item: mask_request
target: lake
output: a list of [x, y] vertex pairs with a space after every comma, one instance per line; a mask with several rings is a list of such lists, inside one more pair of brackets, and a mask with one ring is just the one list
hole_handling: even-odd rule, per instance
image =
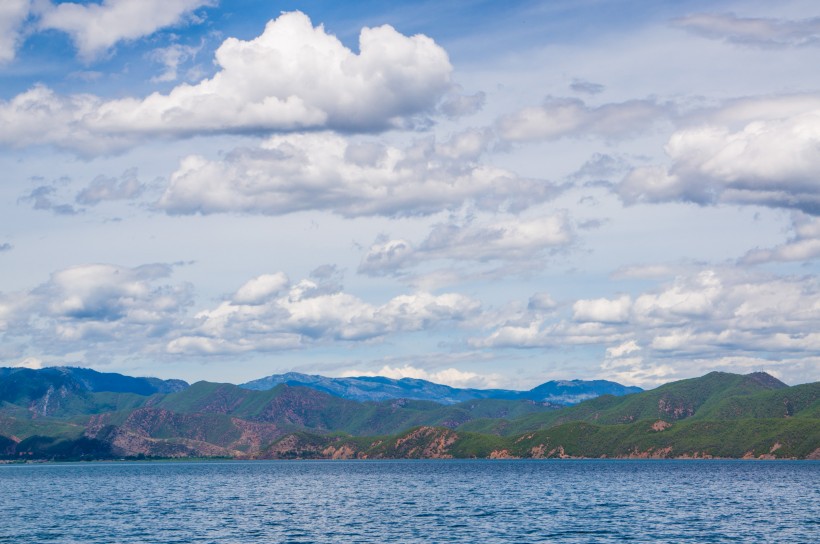
[[817, 542], [820, 531], [820, 462], [802, 461], [587, 460], [438, 460], [430, 461], [298, 461], [148, 462], [0, 465], [0, 542], [33, 543], [367, 543], [694, 542]]

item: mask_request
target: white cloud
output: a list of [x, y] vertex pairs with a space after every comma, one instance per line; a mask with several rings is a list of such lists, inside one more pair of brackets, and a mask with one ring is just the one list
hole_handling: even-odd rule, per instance
[[740, 101], [714, 114], [706, 124], [680, 130], [672, 135], [665, 148], [672, 166], [650, 166], [637, 168], [627, 175], [616, 190], [626, 204], [682, 200], [702, 204], [733, 203], [798, 209], [811, 214], [820, 214], [820, 193], [817, 181], [820, 171], [820, 101], [817, 96], [796, 96], [783, 98]]
[[557, 214], [530, 219], [518, 218], [484, 223], [472, 222], [461, 224], [454, 222], [435, 225], [427, 238], [416, 247], [406, 240], [396, 240], [378, 241], [371, 246], [359, 265], [359, 272], [374, 275], [392, 274], [426, 261], [438, 259], [485, 262], [489, 261], [540, 260], [545, 251], [565, 248], [575, 240], [573, 227], [565, 211]]
[[36, 357], [27, 357], [23, 359], [12, 363], [9, 366], [13, 368], [24, 368], [36, 370], [44, 368], [46, 366], [42, 360]]
[[499, 119], [496, 124], [496, 129], [501, 138], [508, 141], [521, 141], [558, 139], [564, 137], [580, 137], [589, 136], [612, 137], [629, 135], [647, 129], [660, 119], [669, 115], [668, 108], [650, 100], [632, 100], [627, 102], [606, 104], [596, 107], [590, 107], [581, 100], [574, 98], [560, 98], [548, 97], [541, 106], [525, 108]]
[[201, 134], [276, 132], [324, 128], [342, 131], [374, 131], [412, 126], [417, 118], [433, 112], [440, 98], [451, 88], [450, 76], [452, 69], [446, 52], [431, 39], [422, 35], [406, 37], [389, 26], [361, 30], [358, 55], [346, 47], [335, 37], [326, 33], [322, 26], [314, 27], [306, 15], [294, 11], [269, 22], [261, 36], [249, 41], [229, 37], [216, 51], [217, 74], [196, 84], [179, 84], [167, 94], [154, 93], [144, 98], [103, 99], [91, 94], [63, 96], [44, 86], [37, 86], [0, 104], [0, 144], [17, 147], [48, 144], [90, 155], [120, 150], [153, 136], [184, 137]]
[[29, 15], [31, 4], [31, 0], [3, 0], [0, 4], [0, 64], [8, 62], [14, 59], [21, 37], [21, 32], [23, 24]]
[[104, 354], [144, 352], [156, 347], [158, 340], [173, 331], [191, 301], [190, 288], [185, 285], [172, 285], [165, 283], [172, 271], [170, 266], [157, 264], [130, 268], [104, 264], [93, 264], [71, 267], [54, 273], [47, 282], [31, 290], [0, 296], [0, 328], [6, 340], [13, 338], [27, 338], [31, 347], [43, 354], [63, 354], [102, 347]]
[[[709, 366], [710, 360], [733, 372], [727, 361], [733, 358], [746, 358], [762, 368], [788, 369], [790, 361], [807, 361], [820, 359], [820, 283], [816, 277], [777, 276], [728, 268], [703, 270], [682, 275], [658, 288], [630, 298], [626, 295], [613, 299], [580, 299], [573, 304], [571, 320], [560, 312], [549, 314], [530, 308], [506, 322], [492, 326], [485, 337], [471, 339], [469, 343], [477, 348], [539, 348], [562, 349], [573, 346], [598, 346], [605, 351], [603, 369], [604, 376], [632, 383], [652, 384], [715, 369]], [[801, 362], [801, 370], [785, 374], [819, 378], [820, 367]]]
[[232, 299], [234, 303], [242, 305], [257, 305], [262, 304], [269, 300], [271, 296], [279, 293], [289, 286], [289, 278], [282, 272], [274, 274], [265, 274], [252, 279], [239, 288]]
[[619, 358], [625, 355], [633, 353], [641, 349], [638, 345], [635, 340], [631, 340], [614, 347], [607, 348], [606, 352], [606, 356], [610, 358]]
[[357, 143], [332, 133], [310, 133], [271, 137], [257, 149], [236, 149], [221, 160], [211, 160], [195, 155], [184, 158], [179, 167], [171, 176], [169, 185], [158, 205], [171, 214], [251, 213], [278, 215], [304, 210], [327, 210], [346, 217], [381, 215], [386, 216], [426, 215], [457, 208], [468, 202], [483, 210], [520, 209], [546, 200], [557, 194], [561, 188], [547, 182], [520, 178], [511, 172], [475, 161], [488, 143], [482, 132], [468, 131], [441, 143], [429, 138], [417, 141], [403, 149], [374, 142]]
[[436, 371], [429, 371], [425, 369], [415, 367], [409, 364], [402, 366], [395, 366], [385, 365], [379, 370], [375, 372], [352, 370], [342, 372], [340, 377], [382, 376], [394, 379], [410, 378], [423, 380], [458, 388], [493, 388], [498, 386], [500, 376], [496, 374], [486, 375], [468, 371], [464, 371], [454, 368], [449, 368]]
[[42, 11], [39, 25], [41, 29], [51, 29], [63, 31], [70, 35], [81, 57], [87, 61], [91, 61], [121, 41], [133, 40], [150, 35], [160, 29], [179, 24], [195, 10], [201, 7], [215, 5], [215, 0], [104, 0], [99, 4], [83, 4], [67, 2], [49, 6]]
[[245, 284], [232, 298], [213, 309], [200, 312], [195, 316], [196, 326], [168, 343], [167, 351], [178, 354], [223, 354], [300, 348], [319, 342], [349, 342], [373, 340], [392, 334], [433, 329], [441, 323], [462, 321], [476, 314], [480, 308], [479, 303], [465, 296], [453, 293], [437, 295], [424, 292], [397, 296], [378, 306], [366, 302], [352, 295], [308, 279], [292, 284], [285, 292], [286, 280], [282, 274], [257, 277]]
[[815, 46], [820, 45], [820, 18], [796, 20], [786, 20], [766, 18], [740, 17], [732, 13], [719, 14], [709, 13], [699, 13], [673, 20], [674, 25], [690, 32], [709, 38], [747, 46], [770, 47], [786, 47]]
[[604, 298], [594, 299], [582, 299], [575, 302], [573, 306], [573, 320], [585, 322], [616, 323], [625, 322], [629, 317], [632, 301], [628, 295], [623, 295], [615, 299], [608, 299]]

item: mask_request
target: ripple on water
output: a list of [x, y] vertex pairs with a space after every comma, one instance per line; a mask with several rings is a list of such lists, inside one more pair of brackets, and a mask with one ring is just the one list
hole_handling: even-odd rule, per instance
[[0, 542], [107, 543], [246, 543], [265, 542], [319, 543], [342, 542], [418, 543], [439, 542], [525, 543], [546, 542], [812, 542], [820, 526], [820, 463], [804, 462], [554, 460], [546, 461], [402, 461], [106, 463], [0, 466]]

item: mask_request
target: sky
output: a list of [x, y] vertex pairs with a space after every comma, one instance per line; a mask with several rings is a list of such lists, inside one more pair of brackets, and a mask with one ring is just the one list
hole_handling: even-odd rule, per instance
[[72, 365], [131, 375], [238, 383], [289, 371], [336, 376], [376, 375], [421, 378], [455, 386], [528, 389], [551, 379], [606, 379], [647, 388], [713, 371], [769, 373], [792, 385], [820, 380], [820, 74], [820, 8], [815, 1], [456, 0], [418, 1], [136, 0], [4, 0], [0, 6], [0, 366]]

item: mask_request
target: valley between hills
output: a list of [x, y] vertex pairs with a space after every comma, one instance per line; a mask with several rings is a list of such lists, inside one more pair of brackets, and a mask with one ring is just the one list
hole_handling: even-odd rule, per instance
[[529, 391], [459, 389], [420, 380], [377, 378], [329, 378], [296, 374], [277, 375], [240, 385], [133, 377], [68, 366], [40, 369], [0, 368], [0, 457], [4, 462], [176, 458], [294, 459], [563, 458], [693, 458], [820, 459], [820, 382], [789, 386], [766, 373], [736, 374], [713, 372], [701, 377], [672, 382], [648, 391], [604, 381], [550, 381]]

